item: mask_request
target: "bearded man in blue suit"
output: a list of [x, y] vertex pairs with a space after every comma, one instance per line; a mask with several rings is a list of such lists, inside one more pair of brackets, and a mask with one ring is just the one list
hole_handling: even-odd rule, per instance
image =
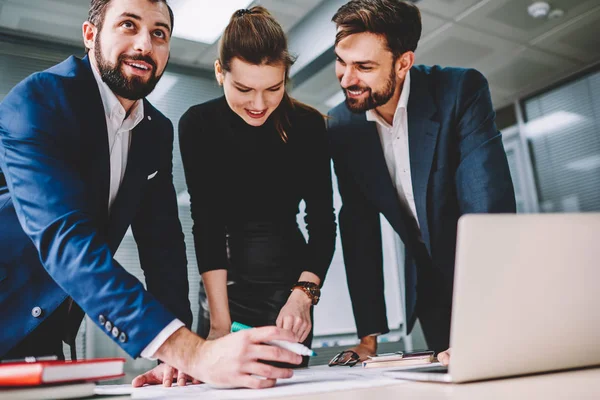
[[[488, 85], [481, 73], [472, 69], [414, 66], [415, 51], [421, 34], [421, 19], [419, 9], [410, 2], [394, 0], [352, 0], [340, 8], [333, 18], [337, 28], [335, 47], [336, 57], [336, 73], [347, 100], [329, 112], [328, 128], [333, 160], [343, 204], [339, 218], [347, 277], [360, 344], [352, 349], [361, 360], [377, 351], [377, 335], [388, 332], [383, 284], [380, 214], [384, 215], [405, 244], [405, 303], [407, 328], [410, 333], [418, 317], [429, 347], [438, 352], [447, 350], [449, 342], [457, 222], [460, 216], [469, 213], [512, 213], [516, 211], [514, 190], [500, 132], [496, 129]], [[443, 351], [440, 360], [448, 363], [448, 353]]]
[[[158, 358], [166, 362], [157, 373], [144, 375], [136, 384], [155, 383], [170, 383], [177, 369], [181, 383], [190, 376], [207, 382], [253, 387], [272, 386], [277, 378], [290, 377], [292, 371], [259, 364], [257, 359], [299, 363], [301, 357], [287, 351], [276, 352], [260, 343], [275, 339], [294, 340], [293, 333], [273, 328], [264, 328], [207, 342], [188, 330], [192, 319], [188, 297], [187, 264], [182, 230], [178, 217], [176, 195], [172, 182], [173, 128], [171, 122], [145, 99], [159, 80], [167, 65], [174, 15], [165, 0], [92, 0], [88, 21], [83, 24], [83, 36], [88, 55], [82, 59], [73, 57], [46, 71], [32, 75], [16, 86], [0, 104], [0, 343], [0, 358], [54, 355], [62, 358], [62, 340], [72, 344], [84, 311], [117, 344], [133, 357]], [[148, 290], [112, 258], [130, 225], [136, 240]], [[253, 375], [262, 375], [268, 379], [256, 379]]]

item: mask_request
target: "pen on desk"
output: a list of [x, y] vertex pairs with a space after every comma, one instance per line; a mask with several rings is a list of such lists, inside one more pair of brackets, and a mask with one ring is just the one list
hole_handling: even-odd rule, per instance
[[[266, 344], [273, 345], [290, 351], [302, 356], [315, 356], [318, 354], [316, 352], [300, 343], [296, 343], [279, 340], [267, 341]], [[233, 321], [231, 328], [231, 333], [247, 329], [251, 329], [252, 327]]]
[[35, 357], [31, 356], [23, 358], [17, 359], [11, 359], [1, 360], [0, 363], [32, 363], [44, 361], [54, 361], [58, 360], [58, 356], [52, 355], [54, 356], [47, 356]]

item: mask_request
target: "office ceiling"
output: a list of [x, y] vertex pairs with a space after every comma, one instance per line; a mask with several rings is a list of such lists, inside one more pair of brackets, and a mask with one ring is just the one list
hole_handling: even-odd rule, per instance
[[[87, 17], [90, 1], [86, 0], [0, 0], [0, 27], [36, 35], [47, 40], [55, 40], [62, 43], [82, 45], [81, 34], [81, 24]], [[217, 52], [216, 44], [206, 44], [178, 38], [174, 38], [172, 42], [172, 62], [189, 66], [211, 69]], [[262, 0], [253, 2], [259, 3], [272, 12], [287, 32], [322, 0]], [[210, 4], [215, 0], [196, 0], [199, 6], [210, 12]], [[171, 0], [168, 2], [174, 5], [182, 0]]]
[[[527, 6], [533, 2], [529, 0], [421, 0], [416, 3], [422, 11], [424, 29], [417, 53], [417, 63], [478, 68], [489, 80], [495, 106], [500, 107], [600, 61], [600, 2], [596, 0], [549, 0], [550, 6], [564, 10], [564, 17], [553, 19], [534, 19], [527, 14]], [[0, 0], [0, 29], [10, 32], [65, 44], [81, 45], [81, 24], [87, 15], [89, 0]], [[330, 12], [345, 1], [335, 0], [260, 0], [253, 3], [263, 5], [273, 13], [290, 36], [290, 44], [305, 41], [309, 43], [325, 40], [328, 54], [333, 43], [329, 18], [323, 18], [322, 12]], [[333, 55], [324, 54], [311, 54], [308, 60], [302, 60], [304, 66], [311, 67], [310, 61], [320, 56], [328, 62], [313, 65], [309, 76], [293, 89], [294, 96], [323, 110], [329, 109], [333, 96], [339, 96], [339, 87], [333, 71]], [[211, 71], [216, 54], [216, 44], [209, 45], [176, 38], [172, 42], [172, 63]], [[315, 38], [320, 32], [327, 33], [327, 37]], [[313, 31], [310, 37], [306, 31]]]

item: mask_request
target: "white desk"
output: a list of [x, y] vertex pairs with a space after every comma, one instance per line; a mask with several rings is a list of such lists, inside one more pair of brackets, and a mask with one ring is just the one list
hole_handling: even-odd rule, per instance
[[498, 400], [502, 399], [519, 400], [534, 400], [538, 399], [549, 400], [593, 399], [600, 400], [600, 368], [530, 376], [464, 384], [451, 384], [416, 382], [396, 380], [385, 382], [383, 386], [366, 386], [370, 383], [363, 380], [363, 386], [355, 384], [353, 389], [347, 390], [343, 388], [352, 384], [344, 380], [330, 381], [317, 380], [313, 383], [307, 382], [305, 388], [299, 387], [299, 393], [306, 389], [306, 395], [284, 395], [276, 389], [269, 389], [252, 391], [242, 390], [223, 391], [211, 389], [205, 386], [181, 388], [164, 388], [156, 387], [157, 391], [148, 388], [136, 389], [132, 399], [154, 399], [195, 398], [212, 400], [258, 398], [281, 400], [356, 400], [360, 399], [375, 400], [397, 399], [406, 400], [410, 399], [429, 400]]
[[366, 389], [362, 389], [280, 398], [277, 400], [356, 400], [360, 399], [379, 400], [391, 399], [448, 400], [497, 400], [502, 399], [521, 400], [533, 400], [600, 399], [600, 368], [590, 369], [539, 375], [524, 377], [463, 384], [448, 384], [400, 381], [395, 385]]

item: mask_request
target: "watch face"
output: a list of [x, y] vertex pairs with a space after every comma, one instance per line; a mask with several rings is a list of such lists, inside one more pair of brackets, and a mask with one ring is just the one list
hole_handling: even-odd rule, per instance
[[320, 292], [320, 290], [318, 286], [314, 284], [308, 284], [306, 285], [305, 286], [307, 290], [314, 296], [319, 296]]
[[314, 298], [313, 303], [313, 305], [316, 305], [318, 302], [320, 298], [320, 290], [318, 287], [314, 287], [309, 290]]
[[316, 284], [311, 282], [299, 282], [293, 287], [301, 287], [305, 292], [310, 298], [311, 298], [313, 306], [317, 304], [320, 298], [320, 290], [319, 285]]

